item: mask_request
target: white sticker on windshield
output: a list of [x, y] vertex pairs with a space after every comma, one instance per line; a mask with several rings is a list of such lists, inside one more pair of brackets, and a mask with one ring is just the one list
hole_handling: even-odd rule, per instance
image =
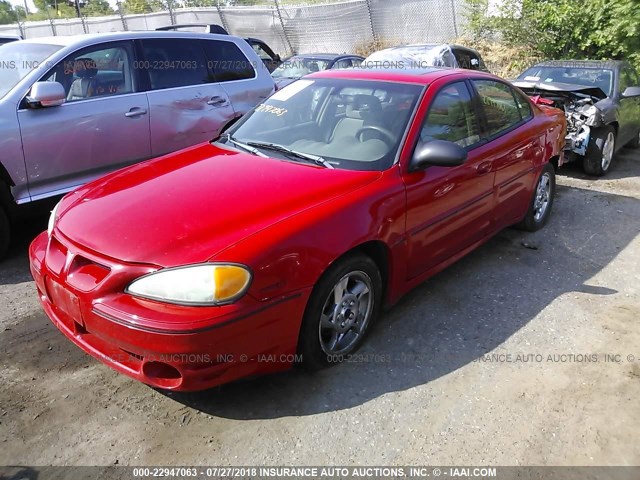
[[286, 101], [292, 97], [314, 83], [312, 80], [298, 80], [280, 90], [271, 96], [269, 100]]
[[536, 82], [540, 80], [540, 77], [534, 76], [526, 76], [525, 78], [524, 76], [524, 81], [532, 81]]

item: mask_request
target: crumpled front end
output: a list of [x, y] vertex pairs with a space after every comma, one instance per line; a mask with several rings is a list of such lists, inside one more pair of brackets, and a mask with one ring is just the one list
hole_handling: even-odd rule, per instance
[[564, 111], [567, 121], [567, 134], [565, 138], [565, 152], [579, 156], [585, 156], [590, 141], [592, 129], [605, 125], [604, 116], [597, 104], [607, 95], [598, 88], [562, 84], [544, 83], [520, 82], [512, 82], [530, 97], [535, 104], [552, 106]]

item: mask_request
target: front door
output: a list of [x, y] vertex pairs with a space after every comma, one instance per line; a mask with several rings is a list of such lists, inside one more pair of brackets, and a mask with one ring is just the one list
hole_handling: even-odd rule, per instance
[[[454, 142], [468, 149], [468, 158], [465, 164], [451, 168], [434, 166], [425, 170], [404, 174], [407, 196], [407, 233], [409, 245], [409, 253], [407, 269], [409, 279], [414, 278], [427, 271], [486, 236], [490, 230], [493, 204], [494, 171], [492, 162], [478, 153], [481, 142], [481, 133], [476, 109], [471, 99], [471, 94], [465, 82], [459, 81], [442, 86], [431, 103], [423, 124], [418, 144], [438, 139]], [[440, 88], [437, 83], [429, 88]]]
[[105, 43], [83, 49], [71, 55], [50, 70], [42, 80], [59, 82], [64, 86], [67, 96], [66, 102], [59, 106], [35, 109], [29, 108], [24, 101], [18, 106], [18, 117], [22, 138], [31, 199], [35, 200], [68, 191], [119, 167], [149, 158], [151, 154], [149, 128], [149, 109], [146, 94], [139, 91], [133, 71], [134, 60], [132, 43], [127, 41]]

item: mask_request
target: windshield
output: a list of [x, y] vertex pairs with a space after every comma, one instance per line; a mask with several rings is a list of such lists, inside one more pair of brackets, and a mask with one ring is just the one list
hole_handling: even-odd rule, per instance
[[396, 157], [409, 121], [424, 87], [417, 85], [372, 81], [341, 79], [302, 79], [278, 91], [263, 103], [258, 105], [228, 132], [231, 136], [230, 143], [234, 141], [250, 145], [269, 155], [277, 158], [292, 159], [285, 154], [274, 152], [273, 148], [266, 149], [259, 144], [275, 144], [304, 155], [318, 157], [334, 168], [353, 170], [384, 170], [392, 165]]
[[285, 61], [272, 72], [272, 76], [275, 78], [299, 78], [308, 74], [328, 69], [331, 62], [330, 60], [326, 60], [307, 57], [291, 57]]
[[608, 69], [590, 68], [580, 68], [557, 66], [533, 66], [519, 76], [520, 80], [547, 83], [562, 83], [600, 88], [607, 96], [611, 96], [613, 89], [613, 71]]
[[51, 55], [63, 47], [56, 45], [28, 43], [19, 41], [5, 44], [0, 47], [0, 98], [4, 97], [13, 87], [29, 73], [35, 69]]

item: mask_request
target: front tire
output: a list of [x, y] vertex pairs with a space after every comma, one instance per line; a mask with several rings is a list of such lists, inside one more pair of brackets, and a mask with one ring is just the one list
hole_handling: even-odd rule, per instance
[[302, 357], [303, 366], [310, 370], [318, 370], [340, 361], [358, 348], [380, 312], [382, 281], [379, 269], [371, 258], [362, 254], [354, 254], [339, 260], [325, 272], [314, 288], [306, 308], [300, 332], [298, 350]]
[[554, 200], [556, 187], [555, 170], [551, 164], [547, 163], [544, 167], [538, 179], [526, 216], [517, 226], [522, 229], [532, 232], [539, 230], [546, 224], [550, 215]]
[[593, 176], [603, 176], [608, 172], [611, 166], [615, 149], [615, 144], [616, 140], [615, 131], [610, 125], [593, 131], [583, 163], [583, 168], [586, 173]]

